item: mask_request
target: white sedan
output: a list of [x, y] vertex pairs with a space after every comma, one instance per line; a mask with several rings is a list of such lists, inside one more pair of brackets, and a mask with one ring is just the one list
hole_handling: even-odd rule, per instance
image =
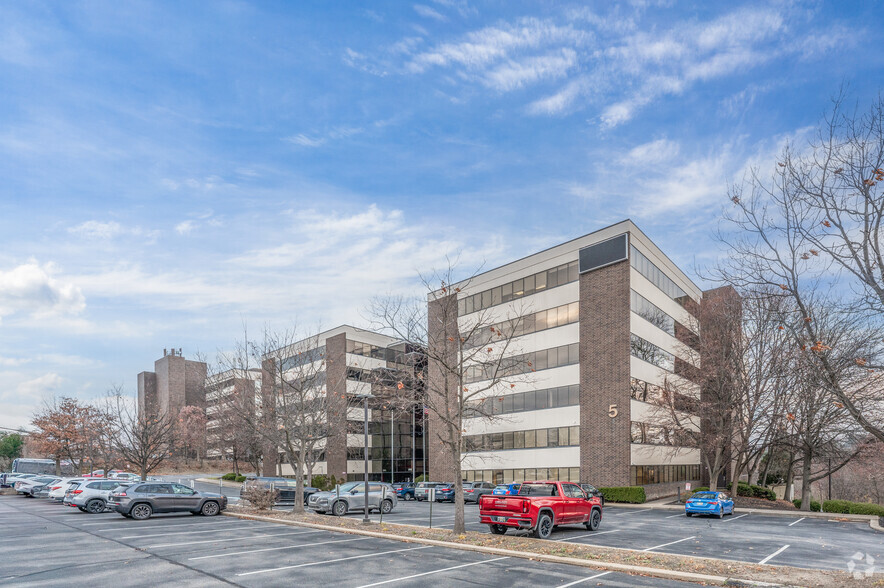
[[50, 487], [49, 498], [55, 501], [61, 502], [63, 499], [66, 491], [70, 484], [84, 481], [84, 478], [64, 478]]

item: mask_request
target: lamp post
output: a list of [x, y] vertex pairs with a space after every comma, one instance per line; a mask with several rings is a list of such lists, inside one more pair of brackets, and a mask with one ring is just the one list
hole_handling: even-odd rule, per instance
[[368, 503], [369, 477], [369, 470], [368, 466], [369, 462], [368, 455], [369, 450], [368, 437], [369, 424], [368, 417], [368, 400], [375, 397], [368, 392], [367, 394], [361, 394], [356, 396], [357, 399], [362, 399], [364, 404], [364, 511], [363, 524], [370, 524]]

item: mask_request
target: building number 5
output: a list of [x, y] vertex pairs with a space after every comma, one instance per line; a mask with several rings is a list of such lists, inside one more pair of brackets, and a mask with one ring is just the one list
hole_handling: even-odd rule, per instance
[[618, 414], [617, 404], [610, 404], [609, 407], [608, 413], [609, 417], [613, 418], [617, 416]]

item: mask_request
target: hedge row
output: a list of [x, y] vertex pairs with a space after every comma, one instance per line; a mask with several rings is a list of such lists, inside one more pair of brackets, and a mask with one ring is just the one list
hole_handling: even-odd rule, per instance
[[640, 504], [646, 502], [646, 496], [644, 488], [639, 486], [631, 486], [627, 487], [604, 487], [598, 488], [607, 502], [612, 502]]
[[[821, 504], [817, 501], [811, 500], [811, 511], [817, 512], [821, 512]], [[802, 500], [800, 499], [795, 499], [791, 502], [793, 502], [794, 506], [799, 509], [801, 508]]]
[[870, 503], [861, 503], [842, 500], [827, 500], [822, 503], [822, 512], [849, 514], [858, 514], [884, 516], [884, 506]]
[[[772, 501], [776, 501], [776, 495], [772, 490], [755, 485], [750, 485], [743, 482], [738, 483], [737, 495], [742, 496], [766, 499]], [[732, 484], [728, 484], [728, 489], [732, 489]]]
[[228, 481], [243, 482], [246, 480], [246, 476], [242, 475], [238, 475], [234, 473], [228, 473], [221, 476], [222, 480]]

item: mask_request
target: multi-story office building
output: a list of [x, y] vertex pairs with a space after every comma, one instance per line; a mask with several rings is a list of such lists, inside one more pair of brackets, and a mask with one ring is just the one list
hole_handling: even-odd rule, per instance
[[137, 377], [137, 407], [140, 414], [178, 415], [185, 406], [205, 407], [205, 386], [207, 370], [206, 362], [186, 360], [179, 349], [168, 350], [164, 349], [163, 357], [155, 361], [155, 368], [153, 372], [140, 372]]
[[[255, 433], [245, 434], [247, 428], [242, 426], [250, 422], [256, 422], [261, 416], [261, 405], [259, 391], [261, 390], [262, 370], [258, 368], [249, 369], [231, 369], [209, 376], [206, 380], [206, 396], [207, 448], [206, 457], [218, 459], [236, 460], [244, 464], [254, 460], [253, 455], [261, 453], [261, 447], [267, 444]], [[235, 413], [246, 413], [245, 418], [240, 414], [231, 414]], [[275, 474], [270, 467], [270, 473]]]
[[[586, 482], [602, 486], [645, 485], [650, 496], [671, 491], [675, 482], [696, 481], [702, 478], [700, 453], [655, 403], [665, 382], [678, 383], [680, 393], [699, 395], [699, 388], [689, 380], [693, 370], [700, 369], [698, 307], [704, 294], [644, 233], [628, 220], [486, 272], [448, 289], [456, 299], [458, 330], [462, 332], [480, 313], [499, 328], [518, 325], [507, 352], [521, 377], [489, 390], [481, 411], [494, 417], [465, 419], [465, 455], [462, 461], [464, 479], [503, 482], [547, 478]], [[453, 479], [450, 457], [438, 443], [428, 451], [432, 478]], [[482, 369], [467, 370], [464, 384], [481, 388], [488, 378]], [[683, 414], [685, 425], [698, 430], [700, 420]], [[439, 423], [430, 414], [430, 430]], [[434, 378], [433, 361], [428, 372]]]
[[[274, 351], [266, 356], [260, 389], [263, 404], [273, 398], [273, 378], [295, 378], [304, 373], [303, 364], [314, 361], [318, 367], [310, 373], [318, 388], [324, 388], [328, 398], [328, 417], [332, 435], [325, 440], [313, 473], [333, 475], [337, 478], [362, 479], [364, 472], [364, 416], [363, 395], [370, 394], [368, 415], [369, 425], [369, 479], [387, 481], [411, 481], [425, 471], [423, 424], [423, 406], [408, 400], [415, 399], [415, 370], [423, 369], [423, 354], [398, 340], [378, 333], [344, 325]], [[280, 470], [283, 475], [296, 474], [280, 454]], [[281, 361], [282, 370], [267, 362]]]

